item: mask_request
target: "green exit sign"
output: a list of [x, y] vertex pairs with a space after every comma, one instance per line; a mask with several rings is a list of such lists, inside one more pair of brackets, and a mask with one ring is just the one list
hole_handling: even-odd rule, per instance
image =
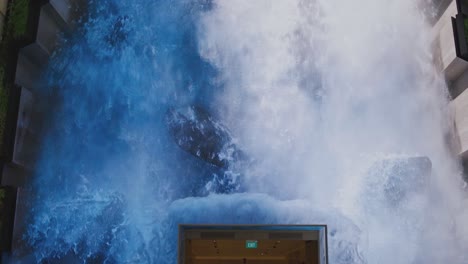
[[251, 240], [247, 240], [246, 243], [246, 248], [249, 249], [253, 249], [257, 248], [257, 241]]

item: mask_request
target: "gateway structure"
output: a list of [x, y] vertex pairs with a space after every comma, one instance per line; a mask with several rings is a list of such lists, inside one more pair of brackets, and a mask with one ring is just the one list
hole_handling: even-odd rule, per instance
[[327, 249], [327, 225], [236, 225], [232, 226], [226, 225], [179, 225], [179, 239], [178, 262], [180, 264], [274, 264], [328, 264]]

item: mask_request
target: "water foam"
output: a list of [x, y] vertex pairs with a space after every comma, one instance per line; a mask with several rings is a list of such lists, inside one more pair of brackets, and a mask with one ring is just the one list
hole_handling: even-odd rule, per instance
[[[456, 161], [444, 141], [451, 128], [448, 120], [446, 86], [432, 63], [430, 31], [416, 2], [401, 0], [392, 1], [298, 0], [135, 1], [127, 2], [107, 0], [90, 2], [90, 12], [84, 26], [53, 58], [43, 94], [54, 99], [49, 125], [45, 135], [34, 186], [37, 193], [25, 239], [31, 245], [36, 260], [135, 263], [175, 263], [177, 222], [243, 223], [327, 223], [330, 227], [330, 263], [467, 263], [468, 211]], [[206, 182], [225, 173], [183, 152], [171, 140], [163, 120], [167, 107], [202, 104], [228, 127], [239, 146], [254, 162], [234, 167], [243, 178], [248, 193], [206, 196]], [[414, 194], [396, 207], [387, 203], [385, 196], [368, 190], [373, 182], [385, 182], [386, 173], [369, 173], [375, 163], [385, 159], [416, 155], [428, 156], [432, 163], [432, 173], [424, 190], [415, 185]]]

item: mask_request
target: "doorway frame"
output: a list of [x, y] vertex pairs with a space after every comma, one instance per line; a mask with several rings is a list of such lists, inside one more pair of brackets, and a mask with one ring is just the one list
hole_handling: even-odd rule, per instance
[[[317, 231], [319, 232], [318, 239], [320, 264], [328, 264], [328, 228], [326, 224], [295, 224], [291, 225], [283, 224], [215, 224], [184, 224], [178, 224], [177, 260], [177, 264], [184, 264], [185, 248], [185, 240], [184, 235], [187, 230], [232, 231], [262, 231], [297, 232], [304, 232]], [[307, 239], [303, 240], [307, 242]]]

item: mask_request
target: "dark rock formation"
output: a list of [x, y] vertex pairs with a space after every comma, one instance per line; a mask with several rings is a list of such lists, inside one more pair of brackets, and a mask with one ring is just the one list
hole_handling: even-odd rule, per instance
[[167, 111], [166, 121], [171, 135], [180, 148], [196, 157], [201, 159], [209, 163], [222, 168], [227, 167], [230, 161], [237, 160], [242, 155], [233, 142], [229, 132], [221, 123], [217, 121], [203, 109], [197, 106], [191, 106], [180, 109], [171, 109]]

